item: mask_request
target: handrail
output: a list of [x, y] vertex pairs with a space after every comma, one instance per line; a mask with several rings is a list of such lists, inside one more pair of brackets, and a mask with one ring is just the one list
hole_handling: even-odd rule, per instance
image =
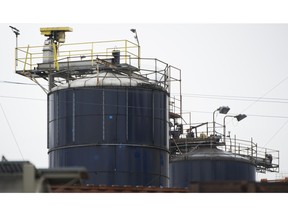
[[[171, 76], [169, 76], [171, 68], [167, 63], [155, 58], [140, 58], [140, 47], [136, 44], [127, 40], [115, 40], [113, 41], [83, 42], [82, 43], [60, 44], [57, 51], [55, 45], [56, 44], [39, 46], [29, 46], [29, 54], [27, 51], [27, 47], [19, 47], [18, 58], [16, 59], [15, 72], [24, 75], [30, 74], [36, 78], [45, 78], [43, 75], [47, 78], [48, 74], [54, 71], [53, 77], [59, 77], [53, 80], [58, 83], [69, 82], [71, 76], [68, 74], [72, 65], [79, 65], [83, 60], [83, 64], [87, 71], [89, 73], [99, 66], [95, 61], [98, 57], [108, 61], [104, 68], [109, 65], [114, 57], [113, 54], [113, 50], [118, 50], [120, 53], [120, 62], [123, 66], [118, 69], [126, 68], [129, 76], [130, 70], [141, 76], [146, 77], [151, 84], [164, 88], [169, 93], [172, 83], [170, 82], [181, 81], [181, 70], [180, 73], [180, 78]], [[177, 98], [177, 106], [174, 107], [180, 115], [182, 108], [181, 100]], [[60, 72], [66, 71], [67, 76], [59, 75]], [[143, 63], [140, 69], [140, 59]], [[178, 68], [171, 66], [177, 72]], [[124, 61], [126, 65], [123, 65]], [[149, 63], [146, 66], [145, 63]]]
[[[126, 40], [113, 40], [109, 41], [87, 42], [75, 43], [59, 44], [59, 48], [57, 56], [54, 47], [53, 56], [56, 71], [58, 67], [58, 61], [56, 56], [60, 57], [73, 57], [90, 54], [91, 65], [93, 63], [93, 57], [97, 55], [104, 54], [112, 56], [111, 53], [107, 53], [107, 49], [108, 51], [116, 49], [120, 51], [122, 56], [125, 56], [125, 63], [127, 63], [128, 57], [131, 56], [135, 57], [138, 62], [139, 58], [138, 45], [130, 41]], [[31, 68], [38, 67], [36, 66], [40, 63], [39, 59], [46, 59], [43, 55], [43, 51], [44, 45], [40, 46], [29, 46], [30, 53], [30, 64]], [[25, 61], [27, 53], [27, 47], [18, 47], [18, 57], [15, 56], [15, 72], [19, 67], [22, 71], [28, 67], [26, 67], [27, 63]]]
[[[175, 134], [179, 137], [175, 141], [177, 145], [177, 150], [174, 144], [170, 142], [170, 152], [178, 152], [179, 148], [183, 153], [188, 152], [196, 146], [216, 147], [222, 150], [230, 153], [235, 156], [240, 156], [245, 158], [255, 164], [258, 172], [263, 172], [268, 171], [275, 172], [279, 172], [279, 152], [280, 151], [262, 147], [258, 147], [257, 143], [254, 142], [252, 138], [250, 140], [240, 139], [236, 138], [236, 136], [228, 138], [226, 143], [223, 142], [223, 135], [217, 132], [215, 137], [213, 134], [212, 122], [203, 122], [205, 123], [183, 124], [182, 127], [183, 133], [180, 135], [173, 131], [178, 128], [172, 126], [170, 129], [171, 136]], [[220, 124], [216, 123], [220, 128]]]
[[26, 55], [24, 64], [23, 75], [25, 72], [26, 67], [27, 63], [27, 60], [29, 52], [29, 44], [27, 48]]

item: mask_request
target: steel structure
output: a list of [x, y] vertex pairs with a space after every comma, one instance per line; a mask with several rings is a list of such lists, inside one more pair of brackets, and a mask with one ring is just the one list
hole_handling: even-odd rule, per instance
[[[96, 42], [65, 44], [65, 32], [71, 32], [72, 28], [66, 27], [56, 28], [40, 28], [41, 34], [47, 37], [43, 46], [16, 47], [15, 72], [32, 80], [40, 86], [48, 95], [48, 145], [51, 167], [83, 165], [88, 168], [88, 172], [92, 178], [92, 184], [160, 186], [167, 186], [169, 177], [168, 166], [169, 155], [171, 164], [186, 161], [188, 170], [194, 159], [193, 152], [204, 151], [202, 159], [205, 158], [205, 152], [217, 151], [220, 157], [229, 155], [230, 161], [245, 164], [259, 172], [279, 172], [279, 151], [260, 147], [252, 140], [242, 140], [228, 136], [218, 132], [223, 126], [215, 122], [213, 112], [213, 123], [191, 124], [191, 117], [187, 119], [182, 111], [181, 70], [158, 59], [140, 57], [140, 45], [126, 40], [100, 41]], [[231, 166], [227, 161], [223, 162], [222, 158], [219, 167]], [[249, 174], [244, 174], [244, 180], [249, 180], [254, 177]], [[189, 185], [189, 179], [185, 179], [184, 185]], [[214, 156], [206, 154], [206, 159]]]
[[196, 124], [192, 124], [191, 122], [176, 127], [181, 128], [181, 133], [178, 131], [177, 137], [172, 133], [170, 137], [170, 172], [171, 174], [170, 187], [187, 187], [190, 181], [206, 182], [209, 181], [242, 181], [255, 181], [255, 171], [263, 173], [268, 172], [279, 172], [279, 151], [271, 149], [259, 147], [253, 140], [242, 140], [235, 137], [233, 138], [228, 135], [225, 140], [223, 135], [217, 131], [222, 131], [222, 125], [214, 122], [207, 122]]
[[[217, 147], [217, 148], [227, 152], [229, 152], [236, 156], [241, 156], [247, 159], [256, 165], [257, 172], [265, 173], [266, 171], [273, 172], [279, 172], [279, 151], [277, 150], [267, 148], [259, 147], [257, 143], [255, 143], [251, 137], [251, 140], [246, 140], [240, 139], [235, 136], [233, 137], [227, 136], [224, 143], [224, 137], [222, 133], [216, 132], [216, 136], [213, 136], [213, 122], [205, 122], [203, 123], [189, 123], [183, 125], [183, 133], [176, 139], [171, 136], [170, 139], [170, 147], [171, 157], [176, 157], [174, 156], [180, 155], [204, 146], [211, 148]], [[221, 131], [223, 126], [220, 124], [216, 123], [216, 130]]]
[[[174, 108], [173, 112], [181, 116], [182, 102], [182, 97], [170, 97], [171, 92], [176, 88], [181, 89], [181, 70], [155, 58], [140, 58], [139, 45], [127, 40], [119, 40], [68, 44], [64, 44], [65, 33], [73, 30], [67, 27], [59, 28], [41, 28], [41, 33], [48, 37], [43, 46], [17, 47], [19, 55], [16, 59], [17, 64], [16, 73], [29, 78], [37, 83], [48, 95], [48, 142], [49, 164], [51, 168], [60, 167], [82, 166], [86, 167], [90, 178], [85, 183], [99, 185], [103, 184], [110, 185], [119, 185], [168, 186], [169, 175], [169, 147], [168, 132], [169, 104], [173, 102]], [[48, 89], [43, 84], [42, 80], [46, 80], [48, 84]]]

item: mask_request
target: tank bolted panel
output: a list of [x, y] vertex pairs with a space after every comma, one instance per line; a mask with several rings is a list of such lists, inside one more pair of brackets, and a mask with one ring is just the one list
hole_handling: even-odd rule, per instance
[[[49, 148], [50, 168], [63, 167], [83, 166], [87, 168], [90, 177], [87, 183], [98, 185], [133, 185], [168, 186], [168, 166], [169, 154], [166, 135], [167, 131], [167, 111], [166, 107], [167, 99], [167, 92], [157, 89], [134, 86], [124, 87], [126, 86], [95, 86], [93, 87], [84, 86], [75, 88], [66, 88], [59, 90], [49, 92]], [[128, 78], [121, 79], [122, 83], [130, 82]]]

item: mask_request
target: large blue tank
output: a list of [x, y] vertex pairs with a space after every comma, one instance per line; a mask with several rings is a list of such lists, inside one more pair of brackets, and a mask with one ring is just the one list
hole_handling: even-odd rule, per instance
[[138, 185], [149, 186], [168, 186], [169, 157], [168, 142], [168, 113], [167, 109], [168, 99], [167, 91], [154, 85], [150, 85], [147, 81], [126, 76], [103, 72], [98, 75], [76, 80], [67, 84], [53, 88], [49, 94], [48, 135], [49, 162], [50, 168], [63, 167], [83, 166], [87, 168], [90, 177], [85, 183], [97, 185], [129, 185], [134, 186]]
[[249, 160], [247, 158], [224, 151], [221, 150], [216, 147], [200, 147], [185, 154], [178, 155], [174, 155], [170, 160], [170, 187], [188, 187], [190, 182], [194, 181], [201, 182], [226, 181], [255, 181], [256, 165]]

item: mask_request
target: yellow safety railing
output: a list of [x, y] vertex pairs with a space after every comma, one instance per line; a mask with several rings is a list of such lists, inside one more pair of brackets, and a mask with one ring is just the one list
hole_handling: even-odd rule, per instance
[[[56, 45], [53, 45], [53, 58], [51, 58], [51, 64], [57, 72], [59, 69], [59, 62], [84, 60], [83, 59], [91, 61], [91, 65], [93, 65], [94, 61], [97, 57], [102, 58], [112, 58], [112, 51], [116, 50], [120, 51], [120, 57], [121, 61], [132, 65], [138, 67], [140, 64], [140, 57], [139, 46], [136, 44], [127, 40], [114, 40], [110, 41], [88, 42], [79, 43], [60, 44], [56, 52]], [[44, 45], [40, 46], [36, 46], [18, 47], [17, 52], [17, 57], [15, 54], [15, 71], [19, 71], [24, 73], [29, 70], [32, 71], [37, 69], [39, 64], [43, 63], [44, 60], [49, 61], [43, 54]]]

